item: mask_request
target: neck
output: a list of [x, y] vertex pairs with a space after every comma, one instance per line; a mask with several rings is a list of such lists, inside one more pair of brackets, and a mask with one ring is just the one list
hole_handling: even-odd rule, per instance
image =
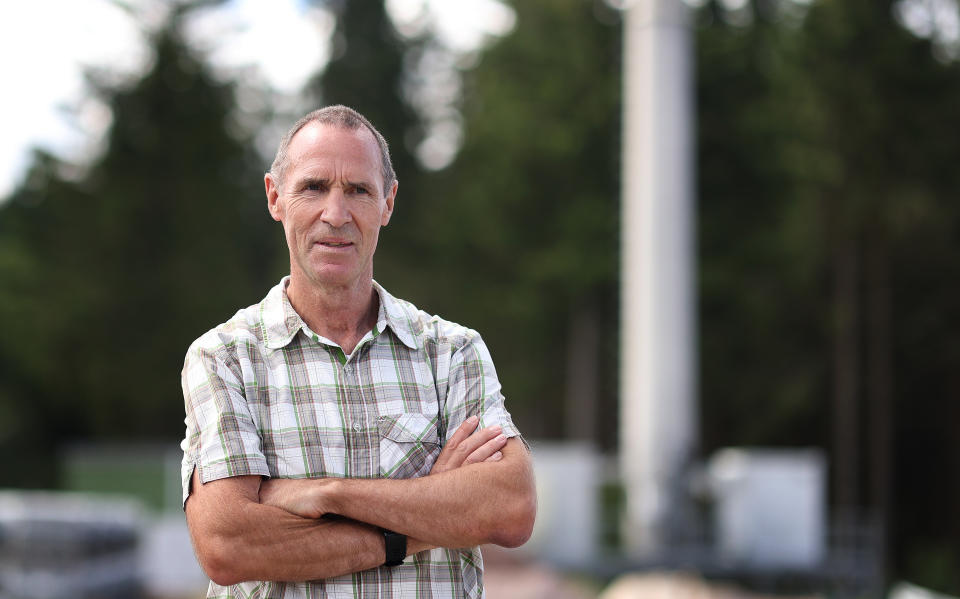
[[287, 296], [293, 307], [310, 328], [316, 333], [338, 344], [345, 354], [351, 354], [362, 337], [374, 327], [378, 315], [379, 299], [373, 288], [372, 278], [365, 278], [356, 285], [341, 287], [328, 287], [304, 284], [303, 280], [292, 273], [290, 282], [287, 288]]

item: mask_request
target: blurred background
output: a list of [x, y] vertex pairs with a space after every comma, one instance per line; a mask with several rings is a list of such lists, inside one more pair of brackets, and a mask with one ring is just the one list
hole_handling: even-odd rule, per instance
[[[523, 551], [487, 553], [489, 597], [960, 597], [960, 401], [960, 76], [960, 11], [956, 0], [278, 0], [5, 2], [0, 9], [3, 87], [0, 179], [0, 450], [0, 597], [197, 597], [206, 585], [189, 549], [180, 507], [178, 474], [184, 412], [178, 374], [189, 342], [261, 297], [289, 268], [281, 229], [266, 214], [262, 180], [283, 130], [317, 105], [345, 103], [367, 115], [391, 143], [400, 186], [395, 217], [382, 234], [374, 275], [391, 293], [481, 332], [494, 356], [513, 417], [534, 447], [541, 505], [536, 534]], [[681, 311], [652, 321], [677, 323], [683, 347], [679, 394], [635, 400], [628, 374], [640, 368], [627, 349], [629, 307], [646, 301], [620, 285], [637, 268], [622, 248], [675, 226], [690, 259], [656, 261], [654, 268], [680, 271]], [[627, 227], [628, 180], [643, 169], [677, 172], [688, 211], [642, 230]], [[631, 93], [680, 93], [648, 101], [654, 115], [674, 112], [690, 142], [677, 168], [658, 152], [670, 129], [634, 155], [632, 137]], [[679, 434], [661, 437], [679, 448], [663, 463], [632, 457], [643, 427], [624, 406], [652, 401], [643, 414], [680, 415]], [[659, 29], [676, 36], [660, 50], [654, 36], [648, 56], [681, 56], [647, 86], [629, 38]], [[626, 471], [644, 463], [665, 490], [651, 505]], [[646, 9], [649, 20], [628, 27]]]

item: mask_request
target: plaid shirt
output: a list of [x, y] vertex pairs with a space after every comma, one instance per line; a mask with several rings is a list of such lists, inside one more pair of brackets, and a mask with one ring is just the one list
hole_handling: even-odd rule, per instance
[[[234, 476], [255, 475], [284, 478], [348, 477], [353, 478], [409, 478], [427, 475], [444, 444], [466, 418], [478, 413], [482, 426], [501, 425], [509, 438], [519, 434], [503, 404], [503, 395], [488, 351], [477, 332], [427, 314], [394, 297], [374, 282], [380, 301], [377, 324], [347, 357], [336, 343], [313, 333], [289, 303], [285, 278], [258, 304], [239, 311], [233, 318], [198, 339], [188, 350], [182, 375], [186, 412], [182, 470], [183, 498], [185, 504], [192, 474], [196, 467], [203, 482]], [[210, 583], [207, 598], [434, 597], [483, 597], [482, 561], [479, 549], [437, 549], [410, 556], [399, 567], [382, 567], [315, 582], [245, 582], [228, 588]]]

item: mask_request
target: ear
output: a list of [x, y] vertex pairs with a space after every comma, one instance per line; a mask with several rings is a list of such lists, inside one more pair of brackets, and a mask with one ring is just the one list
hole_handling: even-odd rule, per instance
[[381, 220], [381, 226], [385, 226], [388, 224], [394, 209], [394, 203], [398, 188], [398, 181], [394, 180], [385, 197], [386, 208], [383, 212]]
[[283, 214], [282, 205], [279, 200], [280, 196], [280, 192], [279, 185], [271, 173], [266, 173], [264, 177], [265, 188], [268, 206], [268, 210], [272, 218], [276, 221], [282, 221]]

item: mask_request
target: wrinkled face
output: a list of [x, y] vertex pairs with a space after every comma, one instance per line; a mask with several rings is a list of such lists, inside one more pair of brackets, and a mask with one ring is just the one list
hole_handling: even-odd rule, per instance
[[293, 138], [288, 149], [289, 162], [280, 184], [268, 173], [265, 178], [269, 210], [273, 218], [282, 223], [290, 253], [292, 284], [301, 282], [319, 288], [348, 287], [372, 278], [372, 263], [380, 227], [387, 224], [392, 213], [397, 186], [396, 181], [385, 191], [380, 166], [379, 148], [373, 134], [364, 128], [353, 130], [313, 122], [303, 127]]

